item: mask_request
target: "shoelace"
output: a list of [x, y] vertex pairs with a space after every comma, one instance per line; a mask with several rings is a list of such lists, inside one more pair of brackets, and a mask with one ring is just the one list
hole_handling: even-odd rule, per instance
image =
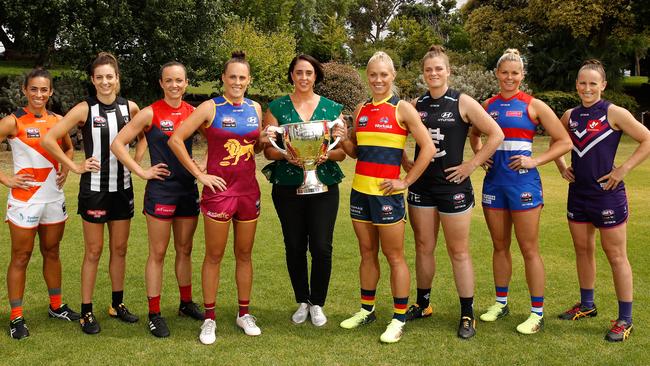
[[463, 317], [462, 320], [462, 327], [465, 328], [470, 328], [471, 326], [471, 318], [467, 317]]
[[575, 305], [574, 306], [574, 307], [566, 312], [569, 314], [575, 314], [581, 311], [580, 310], [581, 305], [579, 303]]
[[216, 323], [213, 321], [209, 322], [204, 323], [203, 328], [203, 332], [206, 333], [214, 333], [215, 327], [216, 327]]
[[611, 332], [617, 334], [619, 334], [625, 330], [625, 323], [621, 322], [619, 326], [619, 324], [618, 320], [611, 320], [612, 327], [610, 331]]
[[317, 317], [321, 317], [325, 315], [324, 314], [321, 307], [317, 306], [315, 306], [311, 308], [313, 312], [313, 316]]
[[256, 327], [256, 318], [253, 316], [249, 314], [248, 314], [243, 317], [244, 322], [246, 323], [247, 327]]

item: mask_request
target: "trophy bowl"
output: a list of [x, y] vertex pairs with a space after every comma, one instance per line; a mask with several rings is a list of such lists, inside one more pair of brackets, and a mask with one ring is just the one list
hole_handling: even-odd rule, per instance
[[275, 132], [277, 140], [281, 141], [286, 149], [280, 148], [274, 139], [270, 137], [270, 141], [274, 148], [288, 156], [299, 161], [303, 167], [304, 173], [303, 182], [297, 189], [297, 195], [304, 195], [322, 193], [328, 190], [327, 186], [320, 182], [316, 173], [317, 163], [319, 157], [325, 154], [336, 146], [341, 138], [337, 138], [330, 144], [331, 129], [336, 125], [344, 126], [343, 122], [338, 119], [334, 121], [324, 120], [319, 120], [287, 124], [278, 127], [270, 126], [268, 130], [269, 133]]

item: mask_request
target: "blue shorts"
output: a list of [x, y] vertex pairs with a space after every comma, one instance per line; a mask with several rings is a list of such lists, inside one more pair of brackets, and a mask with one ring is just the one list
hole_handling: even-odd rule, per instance
[[399, 194], [387, 196], [370, 195], [359, 192], [353, 189], [350, 196], [350, 214], [353, 221], [357, 221], [371, 223], [375, 225], [385, 225], [397, 223], [401, 220], [404, 221], [406, 216], [404, 198], [404, 194]]
[[491, 209], [499, 209], [515, 211], [521, 211], [535, 208], [543, 204], [543, 196], [541, 180], [537, 180], [530, 183], [515, 185], [495, 185], [484, 181], [482, 199], [482, 204], [484, 208]]
[[570, 189], [567, 202], [567, 217], [569, 221], [580, 223], [590, 223], [599, 228], [609, 228], [617, 226], [627, 221], [628, 215], [628, 207], [626, 193], [624, 189], [614, 191], [608, 194], [601, 194], [597, 196], [582, 193], [578, 193]]
[[143, 213], [156, 218], [164, 220], [170, 220], [174, 218], [196, 217], [199, 213], [199, 199], [197, 186], [194, 186], [187, 191], [175, 192], [161, 192], [157, 190], [145, 190]]

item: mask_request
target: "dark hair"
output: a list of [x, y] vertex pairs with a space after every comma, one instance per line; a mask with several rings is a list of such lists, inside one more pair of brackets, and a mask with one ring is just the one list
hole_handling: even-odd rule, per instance
[[30, 80], [34, 78], [41, 77], [48, 79], [50, 83], [50, 90], [52, 87], [53, 81], [50, 73], [45, 69], [41, 67], [38, 67], [33, 69], [26, 75], [23, 84], [23, 86], [26, 90], [27, 88]]
[[606, 81], [606, 73], [603, 65], [600, 60], [594, 59], [588, 59], [583, 62], [583, 63], [578, 73], [583, 70], [593, 70], [599, 73], [604, 81]]
[[89, 72], [91, 79], [94, 75], [94, 72], [97, 67], [104, 65], [109, 65], [114, 68], [117, 78], [117, 83], [115, 93], [119, 94], [120, 90], [120, 86], [119, 77], [120, 73], [117, 59], [114, 55], [108, 52], [100, 52], [92, 63], [90, 67]]
[[159, 79], [162, 80], [163, 73], [165, 69], [169, 67], [178, 66], [182, 68], [187, 78], [187, 71], [185, 66], [181, 63], [177, 61], [171, 61], [162, 65], [159, 70]]
[[223, 67], [223, 71], [222, 74], [225, 74], [229, 65], [233, 63], [240, 63], [246, 65], [250, 75], [251, 69], [250, 65], [246, 59], [246, 56], [244, 51], [238, 50], [240, 51], [235, 51], [231, 53], [231, 58], [227, 61], [225, 63]]
[[444, 47], [440, 45], [432, 45], [429, 49], [428, 51], [423, 57], [421, 61], [421, 66], [424, 67], [424, 63], [427, 59], [437, 57], [439, 57], [443, 59], [446, 65], [448, 70], [450, 70], [450, 66], [449, 59], [446, 53], [446, 51]]
[[312, 56], [304, 54], [300, 54], [292, 59], [288, 69], [287, 78], [288, 82], [292, 85], [294, 84], [291, 75], [298, 61], [303, 60], [310, 63], [314, 69], [316, 74], [316, 84], [320, 83], [324, 78], [324, 73], [323, 68], [320, 62]]

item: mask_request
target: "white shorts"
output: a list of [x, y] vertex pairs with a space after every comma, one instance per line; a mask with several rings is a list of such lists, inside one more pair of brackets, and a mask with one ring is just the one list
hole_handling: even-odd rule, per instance
[[19, 227], [29, 229], [37, 227], [40, 225], [49, 225], [61, 223], [66, 221], [68, 217], [64, 197], [53, 202], [45, 203], [29, 203], [13, 200], [8, 200], [6, 214], [5, 222], [9, 221]]

